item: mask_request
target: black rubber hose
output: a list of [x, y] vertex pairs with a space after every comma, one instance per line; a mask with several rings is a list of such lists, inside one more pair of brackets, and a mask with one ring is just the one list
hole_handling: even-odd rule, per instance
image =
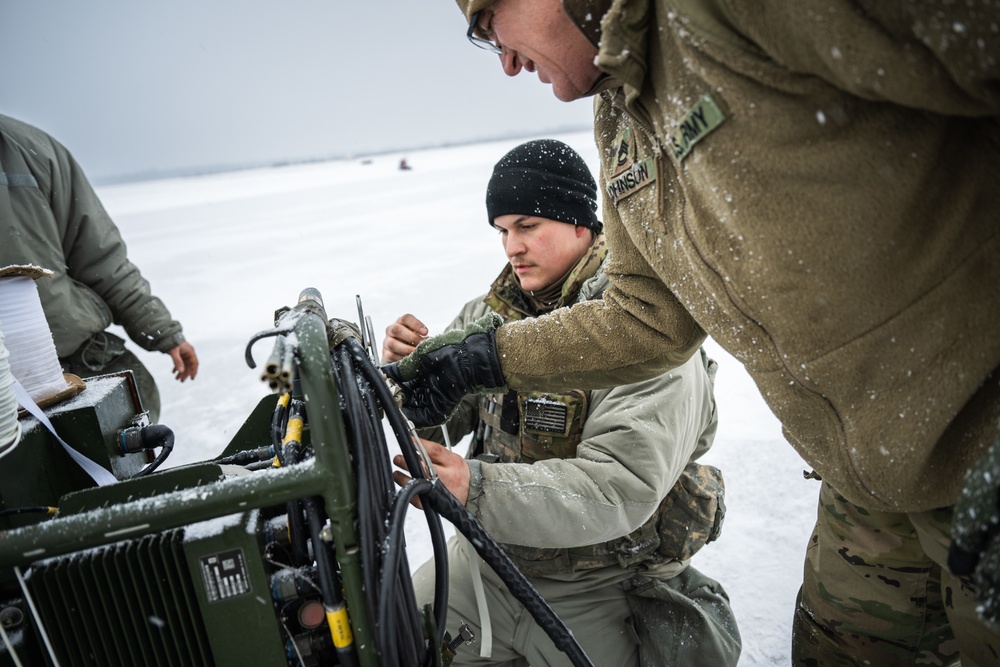
[[160, 448], [160, 452], [152, 462], [133, 476], [132, 479], [143, 477], [157, 469], [166, 459], [172, 451], [174, 444], [174, 433], [170, 428], [162, 424], [150, 424], [141, 429], [140, 436], [143, 448], [148, 449]]
[[378, 483], [375, 491], [381, 495], [381, 505], [387, 509], [396, 493], [396, 487], [391, 476], [392, 464], [389, 457], [386, 439], [382, 423], [382, 414], [380, 406], [370, 384], [363, 374], [359, 374], [357, 381], [362, 388], [361, 396], [372, 432], [372, 445], [370, 452], [373, 458], [373, 470], [377, 472], [372, 479]]
[[[425, 479], [413, 479], [403, 487], [394, 499], [390, 514], [389, 527], [383, 564], [378, 605], [379, 629], [379, 642], [384, 652], [391, 644], [395, 653], [394, 643], [390, 642], [391, 632], [389, 619], [395, 614], [390, 614], [394, 584], [405, 548], [403, 541], [404, 518], [410, 502], [416, 495], [428, 492], [432, 484]], [[384, 653], [384, 657], [390, 658], [395, 656]], [[398, 664], [397, 660], [387, 664]]]
[[[559, 649], [566, 653], [576, 667], [594, 667], [592, 663], [564, 623], [524, 577], [507, 555], [466, 509], [443, 485], [431, 484], [430, 489], [422, 492], [425, 513], [431, 508], [446, 518], [466, 537], [480, 555], [506, 584], [511, 592], [525, 607]], [[403, 455], [414, 481], [425, 478], [422, 466], [410, 441], [409, 430], [386, 385], [373, 365], [360, 364], [379, 396], [390, 424], [399, 441]], [[445, 559], [445, 576], [436, 578], [439, 582], [447, 577], [447, 568]], [[444, 620], [439, 625], [439, 632], [443, 632]], [[437, 566], [438, 554], [435, 550], [435, 560]]]
[[358, 534], [361, 546], [362, 572], [364, 587], [369, 609], [374, 613], [377, 600], [376, 556], [378, 552], [378, 543], [381, 537], [378, 533], [378, 528], [385, 515], [385, 508], [374, 504], [367, 479], [371, 473], [368, 469], [367, 460], [363, 453], [358, 451], [362, 445], [359, 429], [360, 416], [358, 410], [352, 372], [350, 366], [350, 358], [342, 348], [333, 353], [335, 380], [338, 387], [348, 440], [353, 449], [352, 458], [355, 468], [355, 477], [358, 482], [356, 491], [358, 504]]
[[[402, 454], [413, 479], [425, 479], [423, 468], [415, 450], [415, 446], [410, 439], [410, 430], [392, 396], [381, 373], [374, 365], [356, 340], [349, 338], [345, 340], [357, 365], [373, 389], [379, 401], [395, 435]], [[448, 599], [448, 567], [447, 544], [438, 514], [433, 508], [425, 506], [424, 511], [432, 541], [433, 560], [435, 569], [435, 585], [433, 607], [437, 631], [436, 644], [441, 645], [446, 628]]]
[[244, 466], [270, 460], [275, 456], [275, 449], [271, 446], [248, 450], [241, 450], [230, 456], [216, 459], [213, 462], [220, 465], [233, 465]]
[[[340, 610], [346, 605], [340, 593], [342, 584], [334, 566], [334, 559], [330, 553], [327, 543], [322, 539], [322, 529], [325, 522], [325, 516], [316, 498], [305, 498], [303, 502], [307, 513], [313, 547], [313, 554], [316, 564], [324, 605], [327, 611]], [[355, 650], [355, 644], [352, 640], [348, 645], [343, 647], [335, 646], [339, 664], [343, 667], [358, 667], [358, 660]]]
[[[309, 559], [306, 528], [304, 522], [302, 501], [298, 499], [291, 499], [286, 504], [286, 510], [293, 567], [303, 567], [309, 563]], [[282, 426], [282, 431], [274, 433], [277, 441], [276, 454], [281, 467], [287, 467], [298, 463], [300, 451], [299, 447], [300, 443], [296, 440], [282, 443], [290, 415], [302, 416], [303, 404], [293, 398], [287, 409], [282, 410], [284, 418], [272, 420], [272, 424], [277, 423]]]
[[524, 606], [561, 651], [567, 655], [575, 667], [595, 667], [565, 624], [521, 573], [507, 555], [464, 506], [441, 484], [433, 484], [421, 497], [422, 505], [433, 507], [453, 524], [459, 532], [466, 536], [477, 552], [505, 583], [510, 591]]
[[[302, 567], [309, 563], [308, 549], [305, 526], [303, 518], [303, 508], [302, 501], [298, 499], [291, 499], [286, 504], [289, 536], [291, 547], [291, 554], [294, 567]], [[280, 460], [284, 461], [283, 466], [290, 466], [298, 462], [297, 452], [295, 446], [287, 446]]]
[[352, 354], [375, 391], [380, 403], [383, 407], [386, 417], [401, 447], [402, 453], [413, 478], [426, 478], [420, 461], [410, 440], [410, 429], [389, 390], [381, 373], [368, 359], [360, 345], [356, 340], [348, 338], [344, 341], [350, 346]]
[[[368, 481], [365, 489], [359, 489], [359, 498], [370, 498], [371, 505], [377, 507], [379, 512], [377, 553], [383, 555], [388, 530], [385, 525], [395, 495], [395, 486], [390, 475], [391, 465], [387, 454], [380, 415], [371, 384], [358, 370], [371, 364], [366, 355], [359, 358], [348, 346], [342, 344], [338, 349], [338, 356], [342, 366], [342, 390], [346, 411], [353, 416], [355, 403], [363, 403], [362, 417], [358, 415], [355, 443], [361, 451], [356, 452], [359, 479]], [[379, 597], [370, 605], [375, 612], [383, 657], [387, 664], [393, 664], [400, 655], [423, 662], [429, 652], [413, 590], [405, 553], [401, 553], [388, 571], [383, 557], [380, 569], [371, 572], [381, 572], [377, 585], [370, 586], [370, 590], [377, 591]], [[445, 542], [440, 523], [435, 514], [434, 522], [438, 535], [432, 534], [432, 542], [444, 548]], [[430, 650], [436, 650], [437, 640], [432, 640]], [[446, 608], [442, 608], [442, 616], [446, 615]]]

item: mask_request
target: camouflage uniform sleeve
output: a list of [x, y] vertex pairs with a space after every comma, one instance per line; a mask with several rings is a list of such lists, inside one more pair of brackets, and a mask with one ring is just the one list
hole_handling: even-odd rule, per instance
[[126, 247], [118, 229], [105, 210], [82, 170], [70, 153], [56, 141], [52, 140], [57, 163], [54, 168], [51, 196], [51, 205], [63, 228], [62, 244], [69, 277], [88, 287], [102, 299], [111, 311], [114, 322], [123, 326], [131, 339], [145, 350], [167, 351], [184, 341], [180, 323], [172, 319], [165, 305], [151, 293], [149, 284], [127, 257]]

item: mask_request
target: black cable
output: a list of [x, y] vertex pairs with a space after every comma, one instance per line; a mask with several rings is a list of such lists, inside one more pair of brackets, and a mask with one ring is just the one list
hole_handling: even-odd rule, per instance
[[465, 507], [441, 484], [434, 484], [421, 498], [423, 506], [433, 506], [454, 525], [459, 532], [466, 536], [477, 552], [504, 582], [512, 594], [529, 612], [539, 625], [549, 636], [558, 648], [568, 656], [575, 667], [595, 667], [565, 624], [518, 569], [507, 555]]
[[[410, 435], [410, 429], [396, 405], [380, 373], [355, 339], [348, 338], [341, 344], [349, 350], [353, 364], [348, 364], [342, 351], [339, 356], [341, 375], [338, 382], [342, 397], [342, 407], [354, 424], [355, 436], [360, 436], [365, 413], [373, 419], [373, 404], [364, 398], [369, 391], [373, 391], [398, 441], [402, 454], [413, 479], [392, 498], [378, 587], [376, 610], [378, 642], [384, 664], [400, 665], [398, 648], [409, 644], [406, 638], [411, 635], [408, 610], [415, 607], [415, 602], [407, 606], [398, 596], [404, 590], [412, 598], [412, 584], [408, 570], [402, 573], [401, 566], [405, 561], [404, 518], [409, 503], [417, 495], [421, 495], [423, 508], [431, 531], [436, 572], [435, 603], [434, 615], [439, 635], [431, 649], [437, 651], [442, 641], [447, 613], [447, 552], [438, 514], [449, 519], [504, 582], [512, 593], [576, 667], [593, 667], [592, 663], [566, 626], [481, 525], [441, 484], [428, 482]], [[355, 471], [366, 488], [358, 490], [359, 495], [369, 495], [373, 510], [384, 506], [384, 498], [372, 498], [378, 483], [367, 465]], [[367, 388], [357, 379], [352, 383], [345, 381], [357, 371], [367, 380]], [[367, 448], [355, 454], [360, 457], [371, 453]], [[360, 415], [357, 400], [360, 396], [364, 405]], [[364, 437], [362, 444], [371, 443], [370, 437]], [[402, 628], [397, 622], [401, 617], [404, 623]]]
[[[352, 458], [355, 468], [355, 478], [357, 482], [358, 522], [358, 535], [361, 547], [362, 573], [369, 610], [373, 615], [373, 620], [378, 620], [375, 614], [375, 606], [377, 602], [377, 581], [375, 575], [378, 569], [377, 561], [378, 525], [385, 514], [380, 507], [373, 502], [367, 481], [371, 474], [365, 453], [354, 451]], [[351, 389], [356, 386], [349, 358], [342, 347], [338, 347], [333, 354], [335, 380], [338, 387], [349, 445], [355, 450], [364, 445], [358, 428], [361, 420], [355, 398], [357, 394]]]
[[[403, 536], [404, 519], [410, 502], [417, 494], [428, 492], [431, 482], [425, 479], [411, 479], [394, 498], [390, 514], [389, 527], [382, 571], [382, 577], [378, 607], [378, 617], [383, 618], [390, 618], [389, 611], [393, 589], [392, 583], [396, 576], [404, 549]], [[386, 622], [379, 627], [379, 643], [383, 646], [389, 646], [390, 627]], [[398, 664], [398, 662], [391, 662], [388, 664]]]
[[[411, 439], [410, 429], [394, 400], [381, 373], [374, 365], [356, 340], [348, 338], [345, 342], [349, 347], [353, 358], [374, 391], [396, 438], [402, 454], [413, 479], [425, 479], [424, 470]], [[432, 550], [435, 573], [435, 583], [433, 607], [437, 634], [435, 638], [436, 646], [441, 646], [446, 628], [448, 600], [448, 565], [447, 544], [439, 517], [435, 509], [424, 506], [424, 513], [432, 541]]]
[[[309, 558], [306, 529], [303, 516], [303, 505], [301, 500], [293, 499], [286, 502], [286, 508], [293, 565], [297, 567], [301, 567], [309, 563]], [[280, 465], [284, 467], [293, 465], [299, 461], [299, 447], [301, 443], [297, 438], [286, 442], [281, 442], [287, 434], [287, 426], [291, 418], [302, 418], [303, 404], [299, 400], [291, 399], [283, 420], [286, 431], [284, 435], [279, 435], [279, 444], [276, 449]]]
[[[328, 613], [345, 609], [345, 603], [340, 593], [342, 584], [334, 566], [335, 560], [331, 554], [327, 542], [322, 539], [322, 530], [326, 518], [316, 498], [305, 498], [303, 502], [307, 513], [313, 547], [313, 553], [317, 568], [324, 605]], [[358, 661], [353, 640], [345, 646], [335, 646], [339, 664], [343, 667], [358, 667]]]
[[[404, 549], [397, 570], [396, 580], [393, 584], [396, 602], [395, 618], [404, 620], [396, 630], [395, 636], [401, 652], [414, 657], [424, 656], [422, 664], [432, 664], [435, 652], [436, 640], [427, 645], [427, 637], [437, 637], [437, 631], [428, 636], [426, 630], [430, 619], [422, 621], [413, 586], [407, 554]], [[357, 378], [361, 399], [368, 417], [367, 427], [371, 436], [367, 441], [371, 445], [368, 450], [375, 464], [368, 467], [381, 474], [371, 476], [372, 494], [381, 494], [384, 500], [382, 507], [389, 508], [397, 492], [390, 472], [392, 468], [381, 420], [381, 412], [370, 384], [363, 376]], [[435, 513], [431, 519], [432, 542], [443, 548], [447, 547], [440, 521]], [[366, 354], [362, 360], [352, 354], [355, 365], [367, 364], [371, 361]], [[384, 546], [386, 529], [384, 521], [379, 523], [381, 539]], [[446, 616], [446, 596], [441, 607], [442, 617]]]
[[160, 448], [160, 453], [151, 463], [130, 478], [134, 479], [145, 476], [152, 472], [162, 464], [171, 453], [174, 445], [174, 433], [170, 428], [162, 424], [152, 424], [141, 428], [139, 434], [143, 449], [149, 449]]
[[216, 459], [213, 462], [220, 465], [237, 465], [244, 466], [270, 460], [275, 456], [275, 451], [273, 446], [269, 446], [248, 450], [243, 450], [229, 456]]
[[[386, 535], [385, 523], [395, 492], [377, 401], [370, 382], [356, 372], [371, 363], [364, 354], [359, 358], [348, 345], [338, 345], [336, 356], [345, 411], [355, 433], [354, 441], [359, 504], [378, 509], [371, 515], [377, 519], [370, 534], [365, 530], [364, 509], [359, 518], [359, 532], [363, 533], [363, 552], [367, 558], [366, 578], [380, 571], [377, 582], [369, 587], [377, 596], [369, 605], [376, 616], [375, 627], [380, 638], [379, 647], [387, 664], [394, 664], [400, 655], [420, 661], [437, 648], [433, 642], [427, 645], [404, 553], [387, 571], [385, 562], [374, 563], [374, 558], [384, 552]], [[381, 598], [390, 599], [391, 603], [379, 602]], [[444, 545], [443, 530], [441, 536], [439, 542]], [[377, 538], [370, 542], [365, 541], [366, 537]]]
[[284, 419], [287, 414], [287, 409], [280, 397], [272, 414], [270, 429], [272, 448], [280, 464], [283, 464], [281, 460], [281, 446], [284, 430]]

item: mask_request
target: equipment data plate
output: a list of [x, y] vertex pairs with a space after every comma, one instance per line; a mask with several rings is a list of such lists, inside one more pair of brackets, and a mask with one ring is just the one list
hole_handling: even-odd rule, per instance
[[251, 588], [242, 549], [237, 549], [204, 556], [199, 559], [204, 579], [206, 592], [209, 602], [215, 602], [233, 598], [250, 593]]

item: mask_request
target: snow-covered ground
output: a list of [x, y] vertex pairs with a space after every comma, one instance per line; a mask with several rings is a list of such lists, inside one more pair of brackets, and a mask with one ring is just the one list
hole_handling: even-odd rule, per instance
[[[485, 221], [484, 192], [494, 162], [520, 140], [349, 160], [103, 187], [98, 192], [126, 239], [130, 256], [184, 327], [202, 362], [196, 381], [179, 384], [172, 379], [169, 357], [136, 350], [158, 380], [163, 404], [161, 419], [177, 436], [171, 466], [207, 459], [219, 453], [268, 389], [244, 362], [244, 347], [253, 334], [272, 325], [275, 309], [292, 305], [303, 287], [316, 287], [323, 295], [328, 315], [357, 322], [356, 294], [361, 296], [380, 343], [385, 326], [405, 311], [414, 313], [435, 330], [446, 325], [465, 301], [484, 292], [505, 261], [498, 237]], [[744, 640], [742, 666], [785, 665], [789, 663], [791, 618], [805, 547], [814, 517], [818, 483], [802, 479], [803, 462], [781, 436], [780, 428], [743, 368], [711, 340], [706, 346], [720, 364], [716, 387], [721, 423], [715, 446], [706, 459], [726, 474], [728, 511], [723, 537], [696, 556], [694, 564], [728, 589]], [[407, 536], [410, 565], [414, 568], [431, 554], [424, 523], [411, 511]], [[580, 152], [596, 172], [597, 155], [589, 132], [557, 136]], [[397, 169], [403, 156], [413, 168], [409, 172]], [[268, 351], [263, 343], [255, 352], [259, 362]]]

